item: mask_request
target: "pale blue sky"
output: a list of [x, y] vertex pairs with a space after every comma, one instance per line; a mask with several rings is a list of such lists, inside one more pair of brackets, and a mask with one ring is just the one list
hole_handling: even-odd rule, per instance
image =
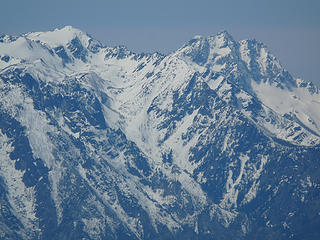
[[33, 31], [46, 31], [67, 25], [71, 25], [87, 32], [95, 38], [108, 46], [125, 45], [130, 49], [139, 52], [144, 51], [149, 52], [156, 51], [167, 53], [176, 49], [195, 35], [213, 35], [222, 30], [227, 30], [237, 40], [255, 38], [265, 43], [269, 48], [280, 60], [285, 67], [296, 77], [301, 77], [307, 80], [315, 82], [320, 85], [319, 71], [320, 67], [320, 0], [218, 0], [164, 0], [160, 1], [148, 0], [116, 0], [112, 1], [94, 0], [57, 0], [53, 1], [37, 0], [1, 0], [0, 11], [0, 33], [17, 35], [23, 33]]

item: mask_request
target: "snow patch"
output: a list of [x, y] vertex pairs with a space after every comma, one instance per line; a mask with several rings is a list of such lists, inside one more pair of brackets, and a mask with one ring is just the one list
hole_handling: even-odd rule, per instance
[[241, 164], [240, 168], [240, 172], [236, 180], [234, 182], [233, 179], [233, 172], [230, 168], [228, 178], [226, 184], [226, 192], [224, 195], [223, 199], [220, 203], [219, 205], [223, 208], [225, 209], [229, 209], [233, 207], [237, 208], [237, 200], [239, 191], [240, 190], [236, 188], [240, 183], [244, 174], [244, 168], [246, 164], [249, 159], [250, 158], [246, 155], [241, 154], [239, 157]]

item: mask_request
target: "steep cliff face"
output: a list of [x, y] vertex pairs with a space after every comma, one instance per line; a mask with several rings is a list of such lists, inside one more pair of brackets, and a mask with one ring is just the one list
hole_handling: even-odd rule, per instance
[[50, 32], [30, 33], [19, 37], [1, 36], [0, 44], [0, 239], [259, 239], [318, 239], [320, 232], [317, 228], [320, 224], [320, 165], [320, 94], [316, 87], [300, 79], [294, 80], [263, 44], [253, 40], [235, 41], [226, 31], [208, 38], [196, 36], [175, 52], [166, 56], [159, 54], [136, 54], [123, 47], [105, 47], [82, 31], [69, 27]]

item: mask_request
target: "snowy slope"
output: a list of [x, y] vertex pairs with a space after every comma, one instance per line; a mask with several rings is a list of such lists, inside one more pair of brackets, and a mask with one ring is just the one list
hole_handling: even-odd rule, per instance
[[[236, 41], [226, 31], [210, 37], [196, 36], [176, 51], [166, 56], [159, 54], [136, 54], [122, 46], [107, 48], [80, 30], [68, 26], [54, 31], [30, 33], [18, 37], [4, 36], [0, 37], [0, 190], [2, 197], [0, 203], [4, 210], [0, 215], [0, 236], [4, 239], [55, 239], [59, 238], [112, 239], [213, 239], [235, 239], [259, 238], [300, 239], [306, 227], [303, 222], [309, 221], [312, 227], [320, 222], [318, 213], [320, 136], [320, 93], [316, 87], [300, 79], [294, 80], [263, 44], [253, 40]], [[309, 236], [319, 236], [319, 232], [314, 228]], [[283, 204], [289, 199], [295, 199], [289, 204]], [[305, 211], [313, 212], [306, 216]]]

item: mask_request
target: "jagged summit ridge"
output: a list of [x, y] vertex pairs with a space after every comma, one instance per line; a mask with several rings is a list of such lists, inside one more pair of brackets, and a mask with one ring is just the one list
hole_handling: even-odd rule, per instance
[[[9, 42], [1, 42], [0, 49], [2, 57], [0, 63], [3, 67], [21, 63], [29, 65], [34, 64], [49, 71], [58, 72], [54, 69], [59, 69], [62, 74], [71, 74], [81, 72], [94, 72], [102, 79], [108, 79], [111, 87], [123, 88], [122, 92], [114, 97], [114, 102], [119, 101], [117, 108], [123, 103], [123, 107], [128, 106], [127, 91], [140, 91], [141, 87], [145, 88], [149, 82], [153, 82], [154, 88], [166, 86], [176, 90], [187, 84], [184, 80], [190, 78], [197, 71], [201, 77], [196, 81], [205, 81], [212, 90], [217, 90], [232, 86], [242, 89], [250, 95], [256, 96], [268, 107], [281, 114], [293, 115], [306, 126], [319, 134], [319, 115], [313, 111], [307, 110], [301, 106], [310, 102], [303, 103], [304, 93], [298, 89], [297, 81], [282, 67], [280, 63], [270, 52], [265, 45], [255, 40], [245, 40], [236, 42], [228, 32], [224, 31], [210, 37], [196, 36], [178, 50], [166, 56], [158, 54], [136, 54], [124, 47], [104, 47], [84, 32], [70, 26], [48, 32], [29, 33]], [[271, 101], [262, 93], [265, 85], [272, 92], [281, 92], [280, 88], [291, 94], [286, 98], [290, 106], [286, 106], [279, 101]], [[186, 76], [179, 81], [165, 83], [164, 81], [160, 84], [159, 79], [164, 79], [163, 69], [170, 74]], [[180, 66], [176, 69], [170, 69], [166, 63], [174, 63]], [[314, 94], [312, 98], [317, 102], [318, 94]], [[136, 94], [129, 101], [136, 102]], [[148, 98], [156, 97], [152, 93]], [[129, 112], [138, 107], [134, 106]], [[119, 73], [113, 76], [114, 71]], [[141, 82], [137, 79], [146, 79]], [[121, 100], [122, 96], [126, 101]], [[115, 93], [110, 92], [111, 96]], [[143, 110], [139, 108], [138, 112]]]
[[[180, 54], [187, 56], [200, 65], [224, 65], [222, 64], [224, 58], [231, 58], [231, 61], [236, 61], [243, 60], [246, 64], [249, 70], [257, 69], [261, 72], [267, 71], [268, 66], [265, 66], [269, 63], [275, 62], [276, 67], [268, 67], [278, 72], [283, 70], [278, 60], [273, 56], [270, 53], [263, 44], [253, 40], [247, 40], [236, 42], [227, 31], [223, 31], [212, 37], [196, 36], [178, 50], [174, 55]], [[25, 38], [27, 43], [30, 39], [34, 45], [37, 41], [41, 44], [53, 48], [60, 57], [67, 55], [65, 53], [69, 47], [78, 53], [80, 59], [84, 60], [86, 59], [83, 55], [88, 55], [85, 52], [86, 49], [91, 50], [96, 54], [102, 47], [102, 45], [87, 34], [82, 31], [71, 26], [66, 26], [63, 28], [47, 32], [38, 32], [25, 34], [20, 37]], [[133, 54], [133, 52], [123, 47], [109, 48], [111, 52], [119, 52], [118, 55], [122, 57]], [[239, 59], [239, 55], [241, 55], [241, 59]], [[20, 57], [24, 60], [24, 56]]]
[[[246, 79], [250, 81], [250, 78], [257, 82], [269, 82], [280, 87], [289, 88], [296, 87], [295, 81], [292, 77], [282, 66], [279, 61], [267, 48], [264, 44], [256, 40], [242, 40], [238, 42], [234, 40], [232, 36], [227, 32], [223, 31], [214, 36], [206, 37], [200, 36], [196, 36], [193, 38], [181, 48], [177, 52], [178, 55], [185, 56], [196, 63], [201, 66], [211, 67], [215, 72], [237, 72], [243, 75], [243, 79]], [[246, 85], [250, 85], [250, 83], [246, 83], [242, 81], [236, 83], [243, 86]]]

